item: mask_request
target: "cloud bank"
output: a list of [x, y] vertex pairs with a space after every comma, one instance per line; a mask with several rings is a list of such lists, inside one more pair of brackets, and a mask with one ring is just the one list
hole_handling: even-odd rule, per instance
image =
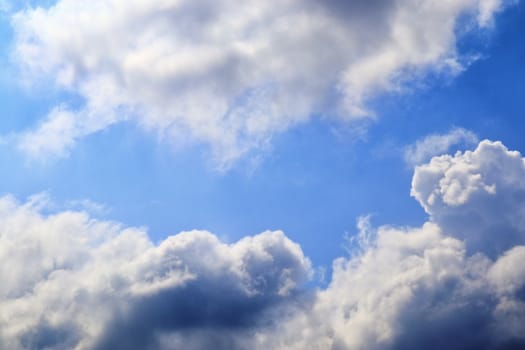
[[81, 97], [83, 101], [80, 106], [58, 105], [32, 129], [17, 136], [18, 147], [27, 154], [38, 157], [44, 154], [66, 155], [80, 138], [128, 119], [172, 143], [198, 142], [208, 144], [218, 165], [226, 167], [232, 162], [253, 150], [268, 146], [273, 135], [316, 115], [335, 116], [346, 121], [373, 117], [373, 113], [366, 103], [379, 94], [403, 91], [408, 84], [430, 72], [458, 73], [463, 69], [463, 59], [456, 49], [459, 32], [490, 26], [493, 16], [503, 5], [499, 0], [419, 1], [306, 0], [262, 1], [116, 0], [59, 0], [49, 8], [30, 8], [14, 14], [12, 21], [16, 36], [14, 58], [29, 84], [40, 81]]
[[516, 349], [525, 347], [525, 182], [525, 161], [518, 152], [510, 151], [500, 142], [482, 141], [474, 151], [434, 157], [429, 163], [416, 167], [412, 187], [412, 194], [429, 214], [429, 220], [420, 227], [372, 227], [366, 219], [361, 219], [351, 255], [334, 260], [332, 280], [326, 288], [314, 290], [304, 287], [312, 272], [311, 264], [299, 246], [279, 231], [269, 231], [228, 244], [206, 231], [182, 232], [154, 245], [143, 230], [90, 218], [87, 213], [70, 211], [47, 215], [39, 198], [21, 204], [8, 195], [0, 200], [0, 347], [11, 349], [210, 349], [492, 349]]
[[[291, 298], [297, 290], [296, 286], [305, 282], [310, 272], [310, 263], [304, 256], [299, 246], [286, 238], [282, 232], [267, 232], [229, 244], [222, 243], [211, 233], [200, 231], [180, 233], [154, 245], [142, 230], [130, 228], [125, 229], [114, 223], [95, 221], [82, 212], [64, 212], [44, 217], [35, 203], [20, 204], [8, 196], [0, 199], [0, 274], [2, 282], [0, 289], [0, 348], [12, 349], [137, 349], [160, 348], [158, 333], [187, 336], [193, 332], [201, 334], [219, 332], [224, 347], [235, 340], [235, 334], [247, 334], [257, 325], [273, 322], [270, 316], [273, 308]], [[230, 333], [232, 341], [226, 340]]]

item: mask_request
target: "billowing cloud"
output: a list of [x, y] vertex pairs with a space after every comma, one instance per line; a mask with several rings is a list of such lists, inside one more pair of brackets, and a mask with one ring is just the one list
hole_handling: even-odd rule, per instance
[[479, 141], [477, 135], [470, 131], [463, 128], [454, 128], [447, 133], [443, 134], [433, 134], [425, 137], [419, 140], [414, 144], [407, 146], [404, 151], [404, 158], [407, 164], [414, 166], [428, 162], [432, 157], [443, 154], [448, 152], [452, 146], [473, 146]]
[[227, 245], [211, 233], [202, 231], [183, 232], [154, 245], [144, 231], [90, 218], [83, 212], [64, 212], [43, 216], [39, 196], [22, 205], [9, 197], [0, 198], [0, 347], [12, 349], [199, 349], [409, 349], [516, 349], [525, 347], [525, 227], [522, 223], [524, 202], [522, 180], [525, 176], [524, 160], [518, 152], [508, 150], [499, 142], [482, 141], [475, 150], [437, 157], [415, 169], [412, 193], [430, 215], [429, 221], [419, 227], [372, 227], [366, 218], [360, 219], [350, 256], [334, 260], [332, 279], [326, 288], [308, 291], [304, 286], [311, 273], [311, 265], [299, 247], [278, 231], [264, 233]]
[[19, 204], [8, 196], [0, 200], [0, 274], [2, 282], [0, 289], [0, 347], [12, 349], [66, 349], [156, 348], [161, 335], [173, 333], [176, 337], [178, 331], [190, 332], [221, 331], [222, 335], [247, 332], [259, 325], [272, 322], [266, 315], [297, 292], [297, 286], [307, 281], [310, 271], [310, 264], [297, 244], [292, 243], [280, 232], [267, 232], [229, 244], [222, 243], [211, 233], [201, 231], [185, 232], [168, 238], [155, 246], [142, 230], [122, 227], [114, 223], [97, 221], [80, 212], [64, 212], [49, 216], [43, 216], [34, 202]]
[[451, 156], [447, 155], [433, 158], [429, 163], [416, 168], [412, 185], [412, 194], [430, 215], [432, 221], [440, 225], [446, 233], [467, 241], [467, 247], [473, 252], [480, 251], [495, 257], [516, 244], [525, 244], [525, 210], [523, 206], [525, 195], [525, 164], [519, 152], [507, 150], [505, 146], [499, 142], [482, 141], [474, 151], [468, 151]]
[[493, 14], [503, 6], [500, 0], [418, 1], [306, 0], [262, 1], [116, 0], [58, 0], [52, 7], [23, 10], [12, 17], [16, 38], [14, 56], [29, 82], [42, 79], [83, 98], [81, 107], [58, 106], [33, 129], [17, 138], [20, 149], [31, 155], [66, 154], [78, 139], [125, 120], [130, 120], [172, 142], [203, 142], [209, 144], [218, 165], [226, 166], [251, 150], [267, 146], [274, 133], [282, 131], [315, 115], [337, 116], [344, 120], [354, 120], [373, 116], [366, 102], [381, 93], [403, 91], [407, 83], [431, 71], [456, 73], [462, 70], [463, 59], [456, 49], [458, 27], [478, 28], [490, 25]]
[[525, 348], [525, 227], [522, 223], [525, 198], [522, 194], [522, 180], [525, 176], [524, 160], [518, 152], [509, 151], [499, 142], [482, 141], [476, 150], [449, 156], [436, 157], [428, 164], [415, 169], [412, 193], [421, 203], [430, 215], [430, 221], [418, 228], [381, 227], [374, 230], [364, 218], [359, 222], [360, 231], [354, 242], [353, 256], [334, 261], [332, 281], [327, 288], [318, 292], [316, 301], [307, 312], [300, 312], [275, 335], [266, 338], [263, 348], [296, 349], [517, 349]]
[[525, 283], [522, 266], [524, 262], [523, 246], [516, 247], [494, 262], [482, 254], [467, 255], [463, 241], [444, 235], [436, 224], [428, 223], [417, 229], [379, 228], [372, 246], [365, 246], [362, 254], [349, 259], [340, 259], [335, 262], [332, 283], [324, 290], [319, 292], [317, 301], [307, 313], [299, 313], [292, 321], [288, 321], [278, 336], [268, 337], [266, 346], [283, 349], [511, 349], [525, 346], [524, 328], [525, 314], [525, 296], [523, 290]]

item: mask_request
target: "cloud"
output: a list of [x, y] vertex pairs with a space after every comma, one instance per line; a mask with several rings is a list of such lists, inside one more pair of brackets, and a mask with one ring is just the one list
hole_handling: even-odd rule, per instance
[[415, 169], [412, 193], [430, 214], [430, 220], [420, 227], [410, 228], [385, 226], [374, 229], [365, 217], [358, 220], [359, 231], [352, 243], [351, 256], [334, 260], [332, 280], [328, 287], [318, 292], [316, 301], [305, 311], [298, 311], [293, 320], [287, 320], [279, 331], [265, 338], [259, 348], [301, 349], [516, 349], [525, 347], [525, 227], [522, 223], [524, 199], [521, 182], [525, 175], [524, 160], [518, 152], [509, 151], [499, 142], [482, 141], [476, 150], [433, 158], [430, 162]]
[[303, 287], [313, 270], [300, 247], [279, 231], [268, 231], [228, 245], [206, 231], [184, 232], [167, 238], [154, 245], [143, 230], [92, 219], [85, 213], [68, 211], [44, 215], [45, 200], [38, 196], [22, 204], [9, 197], [0, 198], [0, 311], [0, 347], [12, 349], [133, 349], [280, 349], [516, 349], [525, 347], [525, 227], [522, 222], [525, 197], [522, 192], [525, 175], [524, 160], [518, 152], [510, 151], [499, 142], [482, 141], [475, 150], [437, 157], [415, 169], [412, 194], [430, 215], [429, 220], [420, 227], [373, 227], [366, 216], [358, 220], [358, 233], [351, 243], [350, 256], [335, 259], [331, 281], [326, 288], [309, 290]]
[[404, 151], [404, 158], [407, 164], [412, 166], [424, 163], [430, 160], [433, 156], [440, 155], [449, 151], [452, 146], [472, 146], [479, 142], [477, 135], [470, 131], [462, 128], [454, 128], [445, 134], [433, 134], [419, 140], [414, 144], [407, 146]]
[[509, 150], [500, 142], [485, 141], [481, 142], [475, 150], [458, 153], [454, 156], [446, 155], [434, 158], [427, 164], [416, 167], [413, 179], [411, 195], [416, 198], [433, 220], [447, 233], [466, 240], [472, 251], [480, 251], [495, 257], [516, 244], [525, 244], [525, 211], [522, 206], [525, 196], [525, 164], [519, 152]]
[[[306, 121], [313, 115], [331, 115], [347, 121], [373, 117], [366, 103], [379, 94], [402, 91], [411, 82], [430, 72], [457, 72], [461, 70], [462, 56], [456, 51], [457, 29], [469, 19], [478, 27], [488, 26], [494, 14], [502, 8], [502, 2], [497, 0], [423, 1], [365, 1], [315, 0], [259, 1], [187, 1], [164, 0], [146, 1], [98, 0], [87, 3], [79, 0], [60, 0], [48, 8], [30, 8], [15, 14], [12, 21], [16, 34], [14, 56], [28, 82], [43, 80], [82, 98], [85, 103], [77, 108], [62, 106], [56, 108], [34, 129], [21, 134], [17, 145], [29, 155], [50, 154], [66, 155], [80, 138], [127, 119], [173, 143], [198, 142], [209, 144], [217, 165], [225, 167], [251, 151], [266, 147], [274, 134]], [[59, 131], [64, 142], [53, 141], [53, 134]], [[52, 148], [41, 140], [52, 139]]]
[[73, 200], [69, 201], [64, 205], [68, 208], [74, 210], [84, 211], [92, 215], [97, 216], [103, 216], [108, 214], [111, 212], [111, 208], [107, 207], [107, 206], [88, 199], [83, 199], [79, 200]]
[[61, 107], [58, 107], [49, 113], [48, 117], [41, 124], [36, 130], [25, 133], [18, 138], [19, 148], [25, 153], [35, 158], [44, 153], [52, 153], [58, 155], [64, 155], [74, 143], [78, 136], [78, 132], [75, 119], [75, 115], [71, 112]]
[[[409, 229], [382, 227], [376, 231], [377, 236], [372, 246], [366, 246], [361, 255], [335, 261], [332, 280], [329, 286], [319, 293], [317, 301], [308, 312], [297, 314], [293, 321], [287, 321], [280, 334], [268, 337], [264, 345], [281, 349], [459, 349], [509, 349], [511, 344], [525, 346], [523, 329], [525, 296], [513, 291], [525, 287], [525, 281], [520, 267], [524, 262], [524, 256], [509, 252], [517, 265], [505, 264], [506, 255], [494, 262], [482, 254], [466, 255], [464, 242], [444, 234], [435, 223], [427, 223], [422, 228]], [[506, 283], [511, 280], [515, 288], [507, 292]], [[501, 272], [500, 265], [508, 267], [510, 271]]]
[[290, 241], [280, 232], [267, 232], [229, 244], [221, 243], [216, 236], [204, 231], [184, 232], [166, 239], [158, 245], [154, 245], [142, 230], [122, 227], [114, 223], [92, 220], [85, 213], [67, 212], [44, 216], [30, 203], [20, 204], [9, 197], [0, 198], [0, 274], [3, 283], [0, 288], [1, 328], [0, 345], [10, 349], [89, 349], [93, 348], [108, 349], [117, 344], [126, 348], [155, 346], [158, 334], [212, 330], [246, 332], [263, 322], [264, 314], [296, 293], [297, 286], [307, 281], [310, 271], [310, 264], [298, 246]]

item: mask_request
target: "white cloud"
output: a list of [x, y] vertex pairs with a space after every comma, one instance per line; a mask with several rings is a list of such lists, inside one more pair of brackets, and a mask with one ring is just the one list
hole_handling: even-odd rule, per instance
[[112, 209], [103, 204], [98, 203], [89, 199], [83, 199], [79, 200], [73, 200], [69, 201], [64, 205], [68, 208], [74, 210], [84, 211], [90, 214], [90, 215], [94, 215], [103, 216], [110, 213]]
[[[53, 7], [29, 9], [14, 15], [13, 23], [16, 33], [15, 57], [29, 82], [43, 78], [84, 98], [86, 104], [75, 111], [61, 107], [50, 114], [40, 127], [21, 135], [18, 146], [29, 154], [50, 153], [66, 154], [78, 139], [122, 120], [132, 120], [148, 130], [153, 130], [172, 142], [194, 141], [208, 143], [219, 165], [226, 166], [248, 152], [267, 145], [273, 134], [309, 119], [311, 115], [327, 113], [349, 121], [369, 117], [374, 113], [367, 108], [367, 101], [380, 93], [402, 91], [406, 84], [429, 71], [457, 71], [461, 60], [456, 50], [456, 28], [464, 18], [477, 19], [477, 26], [485, 26], [502, 6], [501, 1], [489, 0], [427, 1], [298, 1], [193, 1], [165, 0], [145, 1], [99, 0], [87, 2], [79, 0], [59, 0]], [[53, 142], [53, 148], [38, 140], [53, 138], [58, 123], [65, 143]], [[62, 127], [64, 112], [72, 117], [66, 128]]]
[[[520, 266], [525, 262], [523, 254], [515, 254], [513, 250], [494, 262], [483, 255], [466, 255], [463, 242], [445, 235], [436, 224], [428, 223], [417, 229], [379, 228], [374, 246], [369, 247], [364, 254], [353, 258], [337, 260], [334, 264], [334, 271], [331, 284], [318, 294], [318, 299], [307, 313], [298, 312], [295, 318], [287, 321], [278, 335], [270, 335], [261, 342], [267, 347], [283, 349], [459, 349], [507, 349], [511, 345], [524, 346], [525, 295], [516, 291], [523, 290], [525, 283]], [[508, 281], [512, 281], [514, 290], [508, 290]], [[505, 260], [513, 257], [512, 265]], [[521, 251], [525, 246], [513, 248]]]
[[169, 237], [157, 245], [153, 244], [144, 231], [90, 218], [84, 213], [66, 211], [51, 215], [41, 214], [48, 200], [40, 194], [22, 205], [9, 197], [0, 198], [0, 347], [12, 349], [100, 349], [131, 348], [168, 349], [181, 347], [192, 350], [217, 349], [487, 349], [523, 348], [525, 344], [525, 233], [523, 222], [525, 164], [520, 154], [506, 149], [500, 142], [482, 141], [475, 150], [437, 157], [415, 169], [412, 193], [430, 215], [430, 220], [420, 227], [372, 227], [367, 216], [358, 220], [359, 235], [352, 242], [351, 256], [334, 260], [332, 279], [326, 288], [307, 292], [300, 287], [313, 272], [300, 247], [278, 231], [247, 237], [233, 244], [226, 244], [207, 231], [191, 231]]
[[411, 194], [418, 200], [433, 221], [439, 224], [445, 232], [467, 240], [473, 251], [482, 251], [492, 256], [497, 255], [517, 244], [525, 244], [525, 209], [523, 209], [523, 201], [525, 197], [525, 167], [523, 159], [518, 152], [507, 150], [505, 146], [499, 142], [482, 141], [474, 151], [468, 151], [451, 156], [447, 155], [433, 158], [430, 163], [417, 167], [413, 178]]
[[449, 151], [452, 146], [470, 146], [474, 145], [479, 141], [477, 135], [470, 131], [462, 128], [454, 128], [445, 134], [433, 134], [419, 140], [414, 144], [407, 146], [404, 151], [404, 158], [407, 163], [412, 166], [424, 163], [430, 160], [433, 156], [440, 155]]
[[[248, 328], [271, 307], [289, 298], [310, 273], [310, 265], [299, 247], [278, 231], [245, 238], [234, 244], [221, 243], [212, 233], [201, 231], [186, 232], [169, 237], [156, 247], [142, 230], [130, 228], [126, 229], [114, 223], [92, 220], [84, 213], [64, 212], [44, 217], [32, 203], [20, 204], [7, 196], [0, 200], [0, 274], [2, 281], [0, 288], [0, 344], [2, 348], [17, 349], [90, 349], [95, 347], [108, 348], [104, 344], [131, 342], [136, 346], [142, 342], [147, 346], [154, 343], [155, 333], [172, 329], [202, 329], [215, 324], [238, 329]], [[120, 332], [106, 332], [116, 326]], [[169, 308], [171, 314], [165, 315], [165, 308]], [[143, 318], [149, 318], [149, 323], [142, 323]]]
[[[509, 151], [499, 142], [482, 141], [476, 150], [438, 157], [415, 169], [412, 193], [430, 214], [430, 221], [419, 228], [371, 227], [367, 217], [358, 221], [359, 233], [353, 243], [352, 257], [337, 259], [334, 263], [332, 280], [329, 286], [317, 294], [317, 299], [306, 312], [300, 310], [276, 332], [260, 338], [259, 348], [298, 349], [497, 349], [523, 348], [525, 344], [525, 228], [523, 221], [525, 198], [522, 182], [525, 177], [524, 160], [518, 152]], [[458, 186], [451, 194], [449, 186]]]

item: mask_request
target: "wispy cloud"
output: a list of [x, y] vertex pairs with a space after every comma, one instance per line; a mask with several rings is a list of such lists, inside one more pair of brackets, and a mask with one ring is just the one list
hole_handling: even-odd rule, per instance
[[3, 13], [9, 12], [12, 8], [12, 5], [10, 1], [8, 0], [0, 0], [0, 14]]
[[111, 209], [106, 205], [99, 203], [89, 199], [81, 199], [79, 200], [73, 200], [69, 201], [64, 205], [68, 208], [72, 210], [77, 210], [84, 211], [94, 216], [104, 216], [110, 213]]
[[417, 141], [413, 144], [405, 147], [404, 152], [404, 158], [407, 164], [413, 166], [427, 162], [434, 156], [448, 152], [453, 146], [465, 147], [466, 146], [474, 146], [479, 140], [476, 134], [463, 128], [454, 128], [447, 133], [443, 134], [433, 134], [425, 137]]

